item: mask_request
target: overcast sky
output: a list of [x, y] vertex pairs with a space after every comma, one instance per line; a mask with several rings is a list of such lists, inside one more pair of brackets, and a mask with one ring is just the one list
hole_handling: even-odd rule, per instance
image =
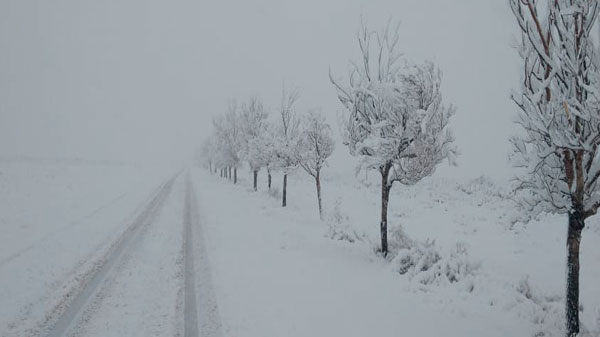
[[[443, 91], [445, 101], [456, 105], [458, 110], [452, 124], [461, 153], [458, 168], [441, 170], [446, 174], [464, 176], [480, 175], [507, 176], [511, 173], [507, 162], [508, 138], [514, 128], [511, 123], [515, 110], [509, 99], [510, 89], [518, 85], [519, 69], [516, 53], [510, 46], [515, 24], [504, 0], [314, 0], [292, 1], [268, 0], [211, 1], [201, 0], [0, 0], [0, 155], [25, 155], [43, 157], [80, 157], [93, 159], [178, 160], [188, 158], [209, 130], [212, 116], [225, 110], [228, 98], [246, 99], [252, 95], [259, 95], [271, 109], [278, 105], [283, 81], [301, 91], [299, 110], [320, 106], [332, 122], [341, 106], [328, 79], [328, 70], [341, 77], [346, 76], [349, 60], [358, 55], [355, 35], [362, 16], [370, 27], [379, 28], [390, 18], [401, 22], [402, 49], [410, 60], [434, 60], [444, 73]], [[346, 149], [339, 143], [334, 163], [347, 160]]]

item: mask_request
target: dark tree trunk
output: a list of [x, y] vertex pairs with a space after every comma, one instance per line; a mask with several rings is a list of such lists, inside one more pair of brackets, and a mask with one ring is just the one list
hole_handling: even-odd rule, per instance
[[286, 196], [287, 192], [287, 174], [284, 174], [283, 179], [283, 185], [282, 202], [282, 207], [286, 207], [287, 205], [287, 200]]
[[237, 184], [237, 169], [238, 168], [234, 167], [234, 184]]
[[579, 258], [580, 243], [582, 230], [584, 227], [584, 219], [580, 212], [569, 213], [569, 218], [567, 244], [567, 279], [566, 302], [566, 319], [567, 337], [575, 337], [579, 332], [579, 271], [580, 267]]
[[387, 220], [388, 212], [389, 194], [391, 187], [388, 183], [388, 178], [391, 165], [387, 163], [385, 166], [381, 167], [380, 171], [382, 179], [381, 184], [381, 220], [380, 224], [381, 242], [381, 251], [384, 256], [387, 256], [388, 252], [388, 245], [387, 232], [388, 218]]
[[268, 172], [268, 189], [271, 190], [272, 180], [271, 172], [269, 170]]
[[257, 170], [253, 170], [253, 185], [254, 191], [257, 191], [257, 180], [258, 172]]
[[223, 170], [221, 167], [220, 172], [220, 177], [223, 178]]
[[232, 176], [231, 166], [229, 166], [227, 170], [228, 171], [227, 175], [228, 173], [228, 179], [231, 180]]
[[321, 195], [321, 189], [320, 174], [318, 171], [315, 178], [316, 182], [317, 196], [318, 201], [319, 215], [321, 220], [323, 220], [322, 200]]

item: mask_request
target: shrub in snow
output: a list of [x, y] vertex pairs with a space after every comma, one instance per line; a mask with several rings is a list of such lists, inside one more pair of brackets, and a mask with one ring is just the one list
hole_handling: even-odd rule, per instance
[[409, 239], [399, 227], [392, 231], [390, 248], [393, 247], [394, 251], [390, 250], [390, 254], [393, 254], [392, 264], [398, 273], [405, 275], [423, 285], [446, 285], [462, 281], [474, 275], [479, 266], [478, 264], [472, 262], [469, 258], [465, 244], [457, 243], [447, 256], [442, 255], [436, 246], [434, 241], [417, 242]]
[[332, 212], [329, 220], [332, 221], [337, 224], [342, 224], [343, 220], [348, 220], [348, 217], [343, 215], [341, 209], [341, 200], [340, 198], [336, 198], [333, 211]]
[[342, 214], [341, 207], [341, 201], [338, 197], [335, 202], [333, 210], [328, 218], [328, 223], [329, 227], [328, 232], [326, 236], [331, 239], [345, 241], [352, 243], [359, 241], [367, 241], [367, 237], [366, 234], [358, 232], [348, 224], [349, 217]]
[[459, 189], [466, 194], [476, 196], [481, 198], [483, 203], [493, 202], [494, 199], [501, 198], [507, 198], [509, 193], [507, 192], [501, 187], [495, 184], [489, 177], [485, 176], [481, 176], [467, 182], [467, 183], [460, 185]]
[[565, 319], [562, 313], [563, 307], [563, 299], [559, 296], [548, 296], [543, 294], [539, 289], [535, 288], [530, 284], [529, 279], [526, 277], [519, 281], [514, 287], [517, 293], [513, 303], [509, 303], [507, 307], [512, 310], [516, 310], [519, 316], [525, 317], [531, 322], [537, 326], [532, 336], [542, 336], [546, 337], [559, 336], [564, 336], [565, 332]]
[[357, 231], [348, 224], [343, 224], [329, 223], [329, 227], [327, 237], [334, 240], [345, 241], [352, 243], [359, 241], [366, 241], [366, 235]]

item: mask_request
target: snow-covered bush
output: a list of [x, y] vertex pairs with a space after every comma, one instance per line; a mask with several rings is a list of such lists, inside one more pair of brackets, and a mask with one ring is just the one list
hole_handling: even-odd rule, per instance
[[393, 256], [392, 263], [394, 270], [403, 275], [407, 275], [411, 279], [423, 285], [446, 285], [462, 281], [474, 275], [480, 265], [470, 260], [466, 246], [462, 243], [457, 243], [447, 256], [442, 255], [439, 250], [434, 241], [428, 240], [424, 242], [420, 242], [409, 239], [400, 228], [402, 227], [397, 227], [391, 231], [390, 244], [390, 256]]
[[359, 241], [367, 241], [367, 237], [365, 233], [360, 232], [350, 226], [348, 216], [344, 215], [341, 210], [341, 201], [338, 197], [335, 202], [334, 207], [331, 213], [328, 217], [328, 225], [329, 227], [326, 236], [331, 239], [336, 240], [346, 241], [352, 243]]
[[359, 242], [364, 242], [367, 238], [365, 234], [359, 232], [348, 224], [338, 224], [330, 222], [328, 231], [326, 235], [329, 238], [334, 240], [345, 241], [352, 243]]
[[506, 189], [501, 186], [498, 186], [489, 176], [482, 175], [467, 182], [459, 186], [459, 189], [463, 192], [468, 195], [472, 195], [477, 196], [482, 198], [484, 203], [490, 202], [498, 198], [508, 198], [509, 193]]
[[520, 316], [524, 316], [537, 326], [532, 336], [541, 337], [564, 336], [565, 331], [565, 321], [563, 311], [563, 307], [564, 299], [559, 296], [552, 296], [544, 295], [541, 291], [530, 284], [528, 277], [524, 277], [513, 287], [517, 294], [513, 301], [506, 305], [507, 309], [516, 311]]

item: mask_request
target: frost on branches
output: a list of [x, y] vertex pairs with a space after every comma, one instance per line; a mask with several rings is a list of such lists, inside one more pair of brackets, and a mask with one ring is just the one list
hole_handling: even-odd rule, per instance
[[234, 183], [237, 183], [237, 168], [241, 167], [242, 159], [242, 135], [241, 126], [237, 114], [237, 104], [234, 101], [230, 102], [227, 114], [216, 117], [213, 121], [214, 134], [215, 140], [215, 145], [219, 154], [216, 161], [218, 166], [222, 168], [222, 175], [227, 175], [231, 179], [231, 168], [234, 172], [233, 175]]
[[274, 167], [282, 171], [283, 177], [282, 207], [287, 207], [287, 184], [288, 174], [297, 168], [299, 162], [298, 158], [299, 144], [299, 120], [296, 114], [295, 106], [299, 93], [295, 90], [287, 91], [284, 86], [282, 93], [282, 97], [280, 109], [280, 123], [277, 131], [276, 145], [274, 149]]
[[257, 176], [260, 169], [269, 163], [263, 154], [263, 146], [267, 145], [265, 140], [264, 133], [266, 133], [268, 112], [266, 112], [260, 99], [252, 97], [247, 104], [242, 104], [240, 116], [239, 116], [241, 125], [243, 144], [243, 154], [248, 163], [253, 174], [253, 187], [256, 192], [257, 188]]
[[322, 113], [314, 111], [310, 111], [303, 121], [299, 145], [299, 164], [307, 173], [315, 179], [317, 194], [319, 215], [322, 220], [323, 214], [321, 191], [321, 169], [327, 164], [327, 159], [333, 153], [334, 147], [334, 142], [331, 133], [331, 129], [329, 125], [326, 121]]
[[453, 164], [456, 152], [452, 145], [454, 138], [448, 127], [449, 120], [455, 111], [454, 107], [443, 105], [440, 89], [442, 74], [430, 61], [420, 65], [407, 65], [398, 49], [399, 37], [397, 28], [391, 30], [389, 24], [382, 32], [369, 31], [364, 25], [359, 32], [358, 39], [362, 59], [351, 66], [348, 83], [344, 85], [330, 76], [331, 81], [337, 89], [339, 99], [346, 109], [348, 115], [345, 121], [345, 141], [352, 155], [360, 157], [358, 169], [374, 169], [379, 171], [382, 177], [381, 242], [381, 250], [384, 255], [388, 253], [387, 240], [387, 207], [391, 186], [396, 181], [406, 185], [411, 185], [432, 174], [438, 164], [447, 159]]
[[579, 332], [579, 280], [579, 249], [581, 234], [586, 219], [596, 213], [600, 204], [600, 194], [598, 182], [600, 175], [600, 156], [597, 149], [600, 142], [599, 61], [592, 38], [592, 32], [598, 17], [599, 5], [597, 1], [587, 0], [556, 0], [545, 2], [530, 0], [509, 0], [510, 5], [521, 31], [518, 53], [522, 59], [523, 73], [521, 88], [511, 96], [520, 109], [517, 123], [521, 126], [523, 132], [511, 140], [514, 147], [513, 163], [526, 171], [517, 181], [518, 199], [528, 217], [534, 217], [544, 212], [569, 215], [567, 245], [568, 250], [566, 312], [566, 336], [576, 336]]

